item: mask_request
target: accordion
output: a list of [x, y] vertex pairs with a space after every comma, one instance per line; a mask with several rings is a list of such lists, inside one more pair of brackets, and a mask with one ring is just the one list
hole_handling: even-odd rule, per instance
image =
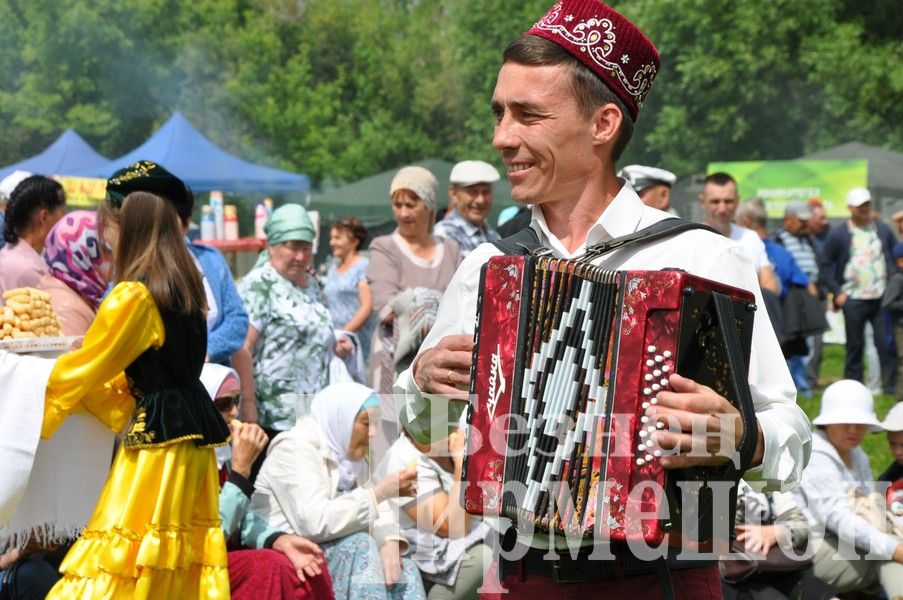
[[746, 466], [735, 460], [719, 466], [666, 470], [660, 465], [661, 450], [654, 449], [650, 434], [656, 430], [644, 413], [659, 391], [669, 389], [668, 376], [675, 372], [712, 388], [739, 409], [745, 428], [740, 455], [748, 464], [758, 436], [747, 380], [749, 352], [755, 306], [753, 294], [680, 271], [611, 271], [582, 260], [566, 260], [547, 257], [506, 255], [490, 258], [481, 275], [471, 384], [463, 504], [468, 513], [509, 517], [516, 529], [622, 541], [662, 542], [670, 531], [683, 533], [668, 540], [689, 535], [702, 544], [732, 534], [737, 482]]

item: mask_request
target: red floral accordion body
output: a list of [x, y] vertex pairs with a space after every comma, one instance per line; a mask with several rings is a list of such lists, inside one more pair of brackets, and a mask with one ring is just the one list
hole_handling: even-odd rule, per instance
[[[735, 462], [723, 466], [665, 471], [649, 438], [654, 428], [643, 415], [659, 390], [668, 389], [667, 376], [674, 371], [711, 387], [745, 412], [753, 409], [738, 401], [731, 385], [731, 371], [712, 296], [720, 294], [728, 298], [742, 354], [745, 386], [754, 311], [753, 294], [675, 270], [651, 271], [607, 271], [586, 262], [508, 255], [491, 258], [482, 271], [474, 352], [465, 475], [464, 506], [469, 513], [509, 517], [518, 528], [619, 541], [661, 542], [669, 531], [679, 530], [702, 542], [724, 533], [717, 523], [722, 520], [731, 536], [737, 486], [729, 485], [728, 506], [713, 512], [719, 498], [717, 481], [736, 482], [741, 474]], [[687, 489], [694, 502], [682, 501], [680, 484]]]

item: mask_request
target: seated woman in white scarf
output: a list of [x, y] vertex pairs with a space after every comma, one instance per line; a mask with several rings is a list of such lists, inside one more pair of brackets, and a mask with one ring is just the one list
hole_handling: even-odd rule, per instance
[[318, 543], [324, 552], [336, 598], [364, 598], [423, 599], [426, 595], [417, 567], [405, 554], [408, 546], [391, 511], [384, 501], [401, 494], [416, 494], [416, 472], [405, 470], [388, 475], [380, 481], [365, 484], [367, 472], [366, 458], [378, 418], [379, 400], [372, 389], [357, 383], [341, 383], [328, 386], [313, 398], [309, 416], [302, 417], [293, 428], [275, 437], [255, 483], [252, 508], [266, 517], [272, 527], [282, 531], [289, 531]]

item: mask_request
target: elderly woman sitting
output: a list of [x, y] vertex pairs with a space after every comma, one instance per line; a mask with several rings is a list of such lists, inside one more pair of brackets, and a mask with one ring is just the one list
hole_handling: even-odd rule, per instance
[[349, 599], [424, 598], [425, 592], [416, 565], [409, 559], [401, 556], [408, 547], [391, 512], [385, 501], [400, 494], [412, 496], [416, 493], [416, 471], [405, 469], [388, 475], [375, 484], [364, 484], [367, 467], [366, 459], [378, 416], [378, 402], [374, 390], [356, 383], [340, 383], [329, 386], [313, 398], [309, 416], [301, 418], [291, 430], [277, 436], [273, 441], [258, 477], [251, 507], [267, 518], [271, 526], [282, 531], [289, 531], [319, 543], [325, 555], [336, 597]]
[[858, 381], [843, 380], [830, 385], [824, 392], [819, 414], [812, 422], [818, 428], [812, 438], [812, 455], [796, 492], [801, 507], [808, 517], [813, 536], [824, 535], [815, 548], [814, 574], [842, 592], [869, 590], [880, 584], [894, 599], [903, 589], [903, 539], [889, 532], [886, 505], [872, 501], [872, 474], [867, 455], [860, 446], [866, 431], [879, 432], [881, 428], [873, 407], [873, 398], [868, 388]]
[[278, 208], [267, 222], [268, 258], [260, 267], [253, 270], [240, 282], [239, 291], [248, 313], [250, 323], [244, 346], [252, 356], [254, 381], [259, 424], [272, 436], [293, 426], [296, 420], [295, 409], [297, 395], [315, 394], [328, 385], [330, 359], [333, 353], [343, 357], [351, 350], [351, 342], [344, 338], [337, 342], [334, 336], [330, 313], [322, 301], [318, 283], [308, 272], [312, 257], [312, 245], [315, 235], [313, 223], [304, 208], [296, 204], [288, 204]]

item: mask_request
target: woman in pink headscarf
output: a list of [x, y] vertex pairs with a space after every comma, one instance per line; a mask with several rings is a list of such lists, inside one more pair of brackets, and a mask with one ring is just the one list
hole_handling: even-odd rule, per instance
[[94, 211], [78, 210], [66, 214], [52, 227], [45, 240], [44, 257], [50, 271], [41, 279], [38, 287], [51, 294], [51, 304], [61, 323], [63, 336], [79, 336], [85, 333], [93, 320], [97, 309], [107, 289], [110, 266], [98, 235], [97, 216]]

